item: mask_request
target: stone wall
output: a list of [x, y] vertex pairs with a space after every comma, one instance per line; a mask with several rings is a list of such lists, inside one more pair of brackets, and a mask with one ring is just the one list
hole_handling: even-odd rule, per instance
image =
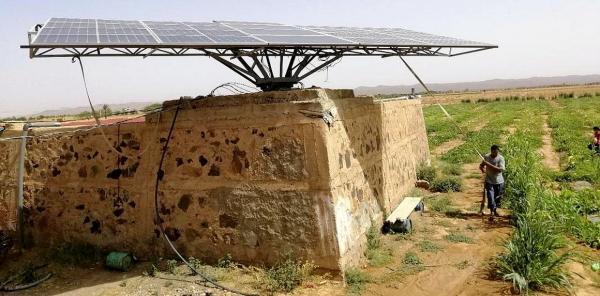
[[[165, 174], [158, 191], [160, 217], [168, 235], [184, 254], [212, 262], [229, 253], [238, 262], [270, 265], [288, 253], [313, 261], [323, 268], [337, 270], [362, 261], [366, 231], [373, 223], [380, 225], [384, 216], [396, 207], [415, 182], [415, 165], [429, 158], [420, 101], [376, 100], [369, 98], [354, 98], [351, 91], [311, 89], [298, 91], [261, 93], [183, 101], [163, 167]], [[27, 147], [25, 200], [28, 235], [39, 245], [52, 245], [64, 242], [89, 242], [106, 249], [129, 250], [143, 258], [170, 253], [155, 224], [154, 197], [157, 168], [174, 110], [149, 116], [145, 123], [108, 127], [104, 129], [108, 141], [122, 156], [109, 147], [99, 130], [30, 140]], [[7, 177], [0, 189], [0, 210], [14, 208], [14, 183]], [[1, 149], [0, 164], [7, 165], [16, 150]], [[164, 102], [164, 108], [173, 108], [179, 101]], [[0, 227], [11, 228], [7, 219]]]

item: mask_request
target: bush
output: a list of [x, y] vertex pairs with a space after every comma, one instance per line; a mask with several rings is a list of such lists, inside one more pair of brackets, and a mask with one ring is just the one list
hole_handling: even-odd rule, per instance
[[421, 241], [418, 245], [420, 249], [421, 252], [433, 252], [433, 253], [437, 252], [443, 248], [437, 244], [433, 242], [428, 240], [423, 240], [425, 241]]
[[473, 239], [459, 232], [453, 232], [445, 236], [445, 239], [451, 242], [456, 243], [472, 243], [473, 241]]
[[463, 170], [462, 166], [461, 166], [457, 164], [443, 164], [442, 167], [442, 172], [447, 175], [451, 175], [458, 176], [462, 174]]
[[229, 253], [224, 256], [218, 259], [217, 266], [218, 267], [222, 268], [226, 268], [230, 267], [233, 263], [231, 253], [230, 255]]
[[407, 265], [419, 265], [423, 264], [423, 262], [419, 256], [414, 252], [412, 251], [408, 251], [405, 255], [403, 259], [403, 263]]
[[443, 196], [432, 198], [427, 199], [427, 207], [433, 211], [444, 213], [453, 210], [452, 204], [448, 196], [444, 195]]
[[366, 284], [370, 282], [368, 275], [364, 272], [356, 268], [350, 268], [345, 271], [345, 281], [350, 293], [353, 294], [361, 294], [364, 290]]
[[371, 227], [366, 235], [367, 239], [367, 249], [365, 253], [370, 265], [375, 266], [382, 266], [390, 262], [392, 258], [392, 254], [391, 250], [382, 247], [380, 239], [380, 234], [376, 227]]
[[457, 192], [461, 191], [462, 185], [460, 179], [455, 177], [443, 176], [444, 177], [435, 178], [431, 183], [430, 189], [435, 192]]
[[498, 274], [505, 280], [512, 281], [513, 287], [522, 292], [526, 292], [531, 289], [538, 290], [545, 286], [557, 289], [570, 287], [570, 283], [568, 275], [563, 269], [563, 265], [570, 259], [570, 253], [566, 252], [559, 256], [555, 252], [564, 246], [552, 226], [545, 217], [538, 217], [533, 216], [523, 216], [518, 219], [517, 226], [511, 237], [505, 244], [505, 252], [497, 257], [496, 261]]
[[429, 182], [431, 182], [435, 179], [436, 175], [436, 172], [434, 167], [432, 166], [422, 165], [417, 168], [417, 179], [420, 180], [425, 180]]
[[290, 292], [301, 284], [311, 275], [315, 268], [313, 264], [306, 262], [295, 261], [289, 254], [286, 259], [272, 267], [266, 271], [267, 278], [266, 285], [267, 290], [274, 292], [277, 291]]

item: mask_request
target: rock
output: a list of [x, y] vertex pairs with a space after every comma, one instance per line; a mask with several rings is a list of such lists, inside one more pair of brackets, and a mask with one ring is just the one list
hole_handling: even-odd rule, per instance
[[414, 186], [418, 188], [429, 189], [430, 185], [430, 183], [428, 181], [424, 180], [417, 180]]
[[576, 181], [571, 183], [571, 188], [576, 191], [579, 191], [591, 188], [592, 186], [592, 184], [586, 181]]

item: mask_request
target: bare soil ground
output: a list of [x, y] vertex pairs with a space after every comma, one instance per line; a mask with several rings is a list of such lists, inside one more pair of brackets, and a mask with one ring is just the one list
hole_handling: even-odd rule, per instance
[[[465, 165], [463, 174], [465, 191], [448, 194], [453, 206], [460, 211], [443, 213], [427, 210], [422, 216], [412, 215], [417, 230], [407, 238], [392, 235], [384, 237], [384, 243], [393, 250], [393, 262], [385, 267], [369, 267], [366, 272], [374, 276], [374, 282], [368, 285], [366, 295], [497, 295], [510, 294], [510, 285], [490, 277], [490, 259], [501, 250], [500, 243], [510, 234], [510, 225], [506, 217], [490, 222], [478, 213], [482, 194], [482, 180], [478, 174], [478, 163]], [[414, 251], [423, 261], [423, 267], [409, 272], [401, 272], [403, 256], [408, 251]], [[422, 251], [425, 240], [441, 247], [437, 252]], [[459, 234], [469, 238], [470, 242], [457, 242], [447, 238], [451, 234]]]
[[560, 169], [560, 157], [558, 153], [554, 149], [552, 145], [552, 137], [551, 133], [552, 131], [548, 124], [548, 115], [544, 115], [543, 118], [544, 118], [543, 133], [542, 139], [543, 145], [540, 150], [540, 152], [543, 158], [542, 161], [544, 166], [552, 170], [557, 171]]
[[[366, 272], [370, 277], [370, 283], [366, 285], [364, 295], [493, 295], [510, 294], [510, 284], [490, 278], [489, 260], [501, 250], [500, 242], [510, 234], [510, 226], [506, 217], [491, 223], [478, 214], [481, 197], [481, 180], [476, 163], [465, 166], [463, 177], [465, 181], [463, 192], [448, 194], [453, 207], [460, 210], [446, 213], [426, 210], [424, 214], [412, 214], [415, 230], [411, 235], [387, 235], [382, 237], [383, 246], [390, 249], [393, 255], [390, 263], [380, 267], [367, 267]], [[127, 273], [106, 270], [101, 264], [89, 267], [68, 267], [52, 264], [47, 269], [56, 273], [53, 278], [37, 287], [13, 295], [203, 295], [206, 290], [218, 295], [229, 295], [221, 291], [186, 282], [164, 279], [174, 277], [172, 274], [159, 274], [163, 278], [143, 276], [143, 272], [149, 269], [150, 263], [140, 263]], [[341, 280], [320, 276], [310, 280], [292, 294], [294, 295], [346, 295], [347, 293]], [[253, 272], [238, 270], [224, 277], [222, 282], [239, 288], [252, 287]], [[2, 270], [12, 270], [37, 257], [34, 252], [4, 263]], [[415, 252], [424, 263], [420, 266], [406, 269], [403, 259], [407, 251]], [[448, 234], [459, 234], [467, 238], [468, 242], [459, 242], [448, 239]], [[440, 248], [434, 251], [423, 250], [424, 241]], [[190, 276], [174, 276], [179, 279], [194, 280], [198, 278]]]

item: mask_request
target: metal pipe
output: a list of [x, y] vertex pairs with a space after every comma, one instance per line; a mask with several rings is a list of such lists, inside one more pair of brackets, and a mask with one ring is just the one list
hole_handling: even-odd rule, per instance
[[33, 128], [46, 127], [60, 127], [62, 123], [56, 122], [26, 122], [23, 127], [21, 143], [19, 152], [19, 156], [17, 178], [17, 193], [16, 197], [17, 201], [17, 229], [19, 237], [19, 245], [22, 250], [24, 247], [24, 217], [23, 213], [24, 199], [23, 195], [24, 187], [24, 168], [26, 149], [27, 138], [29, 130]]

